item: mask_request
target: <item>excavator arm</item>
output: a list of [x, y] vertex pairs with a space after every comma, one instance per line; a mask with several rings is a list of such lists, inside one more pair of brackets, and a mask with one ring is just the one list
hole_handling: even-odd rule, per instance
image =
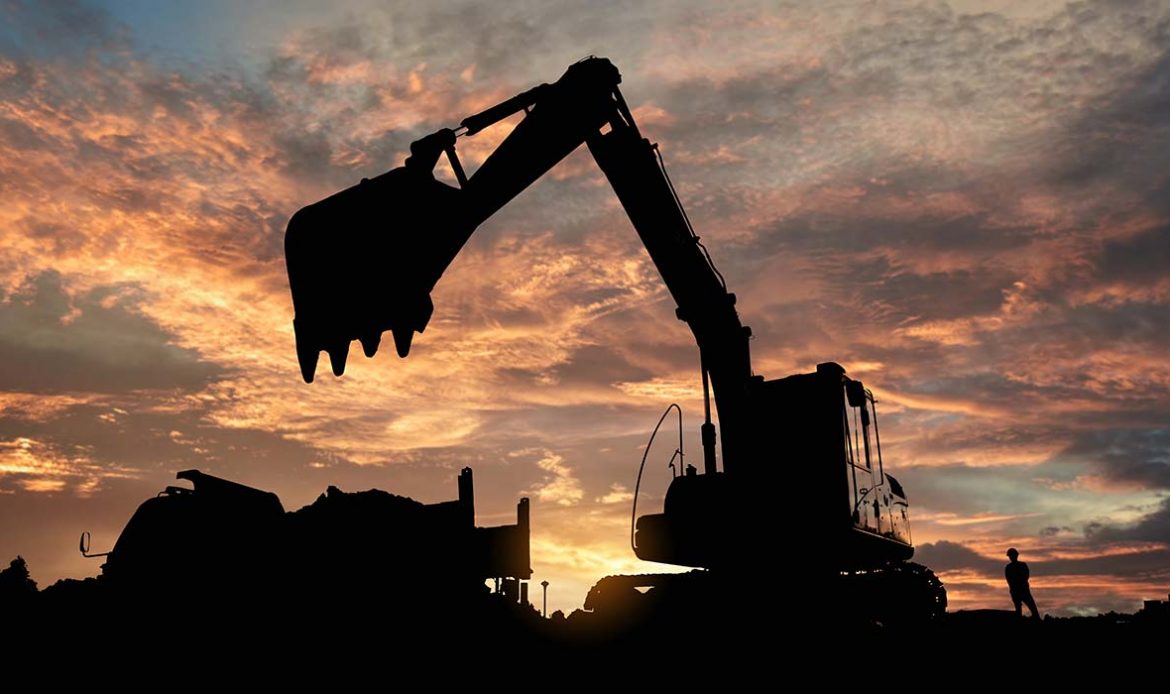
[[[335, 376], [343, 373], [350, 342], [359, 339], [367, 356], [375, 355], [383, 332], [391, 330], [399, 356], [407, 356], [415, 332], [423, 333], [433, 310], [429, 293], [477, 227], [584, 143], [609, 181], [677, 305], [677, 316], [689, 324], [698, 344], [705, 392], [710, 379], [721, 424], [724, 470], [738, 461], [736, 424], [741, 421], [751, 369], [748, 345], [749, 329], [742, 325], [723, 281], [694, 232], [659, 159], [656, 145], [643, 138], [619, 89], [620, 73], [607, 59], [589, 58], [571, 66], [557, 82], [534, 88], [463, 120], [458, 129], [444, 129], [415, 142], [404, 165], [300, 210], [290, 221], [286, 236], [286, 256], [296, 315], [294, 321], [298, 356], [305, 381], [312, 382], [320, 351], [328, 351]], [[526, 116], [469, 178], [465, 173], [455, 150], [456, 142], [522, 110]], [[715, 434], [708, 405], [704, 428], [705, 472], [715, 473]], [[445, 153], [460, 186], [451, 186], [436, 179], [432, 171]]]

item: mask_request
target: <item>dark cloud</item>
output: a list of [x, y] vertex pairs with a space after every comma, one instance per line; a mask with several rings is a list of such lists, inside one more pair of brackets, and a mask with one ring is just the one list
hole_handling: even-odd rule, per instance
[[1163, 279], [1170, 264], [1170, 226], [1158, 226], [1128, 238], [1106, 242], [1095, 260], [1096, 278], [1105, 281], [1117, 281], [1143, 283]]
[[397, 5], [387, 14], [388, 36], [384, 42], [393, 58], [405, 62], [421, 60], [462, 69], [468, 64], [475, 64], [480, 72], [504, 74], [506, 79], [549, 81], [548, 73], [563, 69], [565, 65], [591, 54], [600, 54], [608, 50], [622, 50], [632, 58], [642, 51], [638, 44], [617, 46], [605, 38], [628, 33], [649, 32], [655, 27], [656, 12], [654, 7], [640, 8], [619, 3], [607, 2], [585, 6], [572, 3], [519, 2], [497, 7], [463, 0], [439, 6], [426, 2], [420, 6]]
[[[1071, 124], [1059, 142], [1059, 148], [1052, 174], [1061, 185], [1080, 185], [1098, 179], [1119, 179], [1130, 185], [1142, 188], [1165, 182], [1156, 177], [1161, 170], [1170, 141], [1165, 115], [1170, 109], [1170, 51], [1166, 51], [1161, 58], [1144, 70], [1120, 75], [1115, 88], [1084, 109], [1081, 116]], [[1164, 48], [1170, 40], [1170, 22], [1164, 19], [1132, 28]]]
[[75, 251], [81, 248], [86, 243], [86, 236], [78, 230], [65, 225], [45, 222], [37, 222], [29, 224], [25, 227], [29, 235], [41, 241], [52, 249], [54, 253], [63, 254]]
[[571, 383], [594, 383], [608, 385], [624, 382], [648, 380], [653, 377], [654, 373], [629, 363], [621, 353], [612, 347], [587, 345], [574, 351], [573, 355], [564, 363], [554, 368], [552, 372], [558, 379]]
[[64, 56], [83, 58], [92, 50], [111, 50], [128, 46], [129, 30], [112, 19], [108, 12], [82, 0], [53, 0], [49, 2], [38, 2], [34, 0], [3, 0], [0, 4], [0, 53], [9, 54], [17, 53], [40, 58], [59, 59]]
[[1146, 577], [1156, 580], [1160, 578], [1170, 580], [1170, 550], [1160, 549], [1156, 550], [1103, 554], [1096, 556], [1028, 562], [1036, 575], [1104, 576], [1114, 576], [1122, 578], [1139, 578]]
[[221, 367], [201, 360], [195, 352], [172, 345], [173, 337], [136, 309], [136, 303], [145, 299], [139, 289], [132, 287], [98, 289], [72, 299], [65, 293], [56, 274], [39, 275], [19, 293], [8, 297], [0, 304], [0, 363], [21, 367], [3, 369], [0, 389], [38, 393], [90, 392], [124, 393], [140, 389], [172, 389], [197, 390], [226, 371]]
[[[1066, 310], [1061, 324], [1045, 326], [1053, 335], [1053, 343], [1065, 345], [1082, 344], [1086, 346], [1121, 345], [1131, 346], [1145, 345], [1154, 349], [1156, 353], [1165, 354], [1170, 335], [1170, 321], [1164, 320], [1168, 310], [1164, 304], [1140, 301], [1117, 306], [1102, 304], [1090, 304]], [[1044, 329], [1039, 326], [1027, 326], [1021, 336], [1025, 339], [1035, 336]]]
[[971, 569], [987, 575], [994, 575], [1001, 571], [1005, 562], [987, 558], [962, 544], [944, 540], [922, 544], [915, 549], [915, 561], [923, 564], [938, 572]]
[[910, 255], [949, 252], [963, 252], [987, 259], [998, 253], [1020, 248], [1029, 242], [1030, 230], [1023, 228], [1007, 228], [992, 226], [983, 215], [952, 217], [924, 215], [908, 220], [874, 216], [866, 219], [864, 209], [838, 215], [820, 212], [782, 220], [774, 231], [765, 233], [753, 245], [754, 251], [771, 256], [780, 253], [799, 253], [817, 256], [847, 253], [853, 256], [862, 256], [876, 249], [906, 250]]
[[[1156, 510], [1142, 517], [1138, 522], [1128, 525], [1093, 523], [1085, 526], [1085, 534], [1092, 541], [1098, 543], [1109, 543], [1123, 541], [1144, 541], [1170, 544], [1170, 499], [1165, 499]], [[1170, 552], [1164, 553], [1162, 568], [1170, 572]]]
[[[1029, 557], [1027, 547], [1021, 547], [1021, 559], [1027, 561], [1034, 579], [1049, 576], [1110, 576], [1124, 579], [1170, 577], [1170, 550], [1163, 549], [1118, 553], [1110, 553], [1078, 558], [1066, 558], [1039, 560]], [[916, 549], [915, 560], [927, 565], [936, 571], [972, 570], [989, 577], [1001, 577], [1007, 559], [989, 558], [962, 544], [945, 540], [921, 545]]]
[[323, 131], [289, 132], [277, 134], [276, 143], [283, 156], [283, 167], [290, 175], [306, 178], [327, 174], [331, 170], [332, 147], [328, 137]]
[[1148, 430], [1112, 430], [1083, 432], [1062, 454], [1066, 456], [1089, 461], [1099, 473], [1111, 481], [1123, 483], [1137, 483], [1147, 488], [1170, 490], [1170, 430], [1166, 429]]
[[[1028, 246], [1030, 235], [1020, 230], [988, 229], [977, 218], [893, 220], [867, 216], [834, 217], [820, 214], [786, 218], [774, 231], [762, 232], [760, 238], [747, 246], [720, 247], [717, 255], [730, 261], [726, 269], [742, 283], [766, 282], [774, 277], [776, 264], [796, 259], [802, 281], [825, 285], [826, 291], [817, 300], [836, 299], [844, 304], [834, 309], [820, 308], [818, 313], [833, 313], [833, 320], [851, 333], [878, 328], [886, 334], [910, 320], [943, 320], [995, 313], [1003, 303], [1005, 287], [1010, 287], [1016, 275], [995, 258], [999, 253]], [[917, 270], [913, 264], [919, 259], [954, 254], [965, 255], [964, 266], [941, 271]], [[774, 316], [764, 313], [763, 320], [772, 320]]]
[[36, 150], [45, 147], [47, 143], [33, 129], [23, 122], [6, 119], [0, 119], [0, 141], [8, 148], [15, 150]]

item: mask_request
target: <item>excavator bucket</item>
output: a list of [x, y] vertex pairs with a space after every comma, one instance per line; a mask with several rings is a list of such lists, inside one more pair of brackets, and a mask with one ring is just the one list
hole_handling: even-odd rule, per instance
[[435, 180], [429, 173], [402, 166], [299, 210], [288, 223], [285, 240], [286, 260], [295, 313], [294, 324], [297, 356], [305, 382], [312, 382], [321, 350], [328, 352], [334, 375], [342, 375], [351, 340], [359, 340], [367, 357], [375, 355], [384, 331], [391, 330], [399, 356], [407, 356], [414, 332], [423, 332], [432, 314], [431, 290], [473, 229], [462, 220], [462, 191]]

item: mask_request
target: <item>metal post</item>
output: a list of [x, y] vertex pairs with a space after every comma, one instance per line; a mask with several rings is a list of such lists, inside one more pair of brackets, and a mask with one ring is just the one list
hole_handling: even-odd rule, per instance
[[474, 495], [473, 473], [471, 467], [466, 467], [462, 469], [458, 478], [458, 499], [460, 510], [462, 516], [461, 521], [469, 528], [473, 528], [475, 524]]
[[547, 607], [547, 591], [549, 583], [547, 580], [543, 580], [541, 583], [543, 590], [543, 607], [542, 611], [543, 617], [548, 618]]

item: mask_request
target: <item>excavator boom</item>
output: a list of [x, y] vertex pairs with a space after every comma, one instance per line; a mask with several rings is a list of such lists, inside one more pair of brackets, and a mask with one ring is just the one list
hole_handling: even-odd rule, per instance
[[[699, 346], [704, 383], [709, 375], [722, 425], [724, 468], [738, 460], [735, 426], [751, 370], [748, 346], [749, 330], [740, 323], [734, 300], [692, 228], [657, 155], [656, 146], [643, 138], [619, 89], [620, 73], [607, 59], [589, 58], [571, 66], [557, 82], [538, 86], [462, 121], [459, 130], [443, 129], [414, 143], [405, 165], [300, 210], [288, 224], [286, 254], [296, 316], [294, 320], [298, 356], [305, 381], [312, 382], [320, 350], [328, 351], [335, 376], [343, 373], [350, 342], [359, 339], [367, 356], [375, 355], [383, 332], [391, 330], [399, 356], [407, 356], [415, 332], [423, 333], [432, 314], [431, 291], [476, 228], [582, 144], [586, 144], [609, 181], [678, 306], [678, 317], [689, 324]], [[459, 135], [471, 135], [523, 109], [525, 117], [470, 177], [466, 176], [454, 148]], [[433, 169], [442, 155], [447, 154], [461, 186], [455, 187], [435, 179]], [[707, 472], [715, 472], [714, 431], [709, 419], [704, 435]]]

